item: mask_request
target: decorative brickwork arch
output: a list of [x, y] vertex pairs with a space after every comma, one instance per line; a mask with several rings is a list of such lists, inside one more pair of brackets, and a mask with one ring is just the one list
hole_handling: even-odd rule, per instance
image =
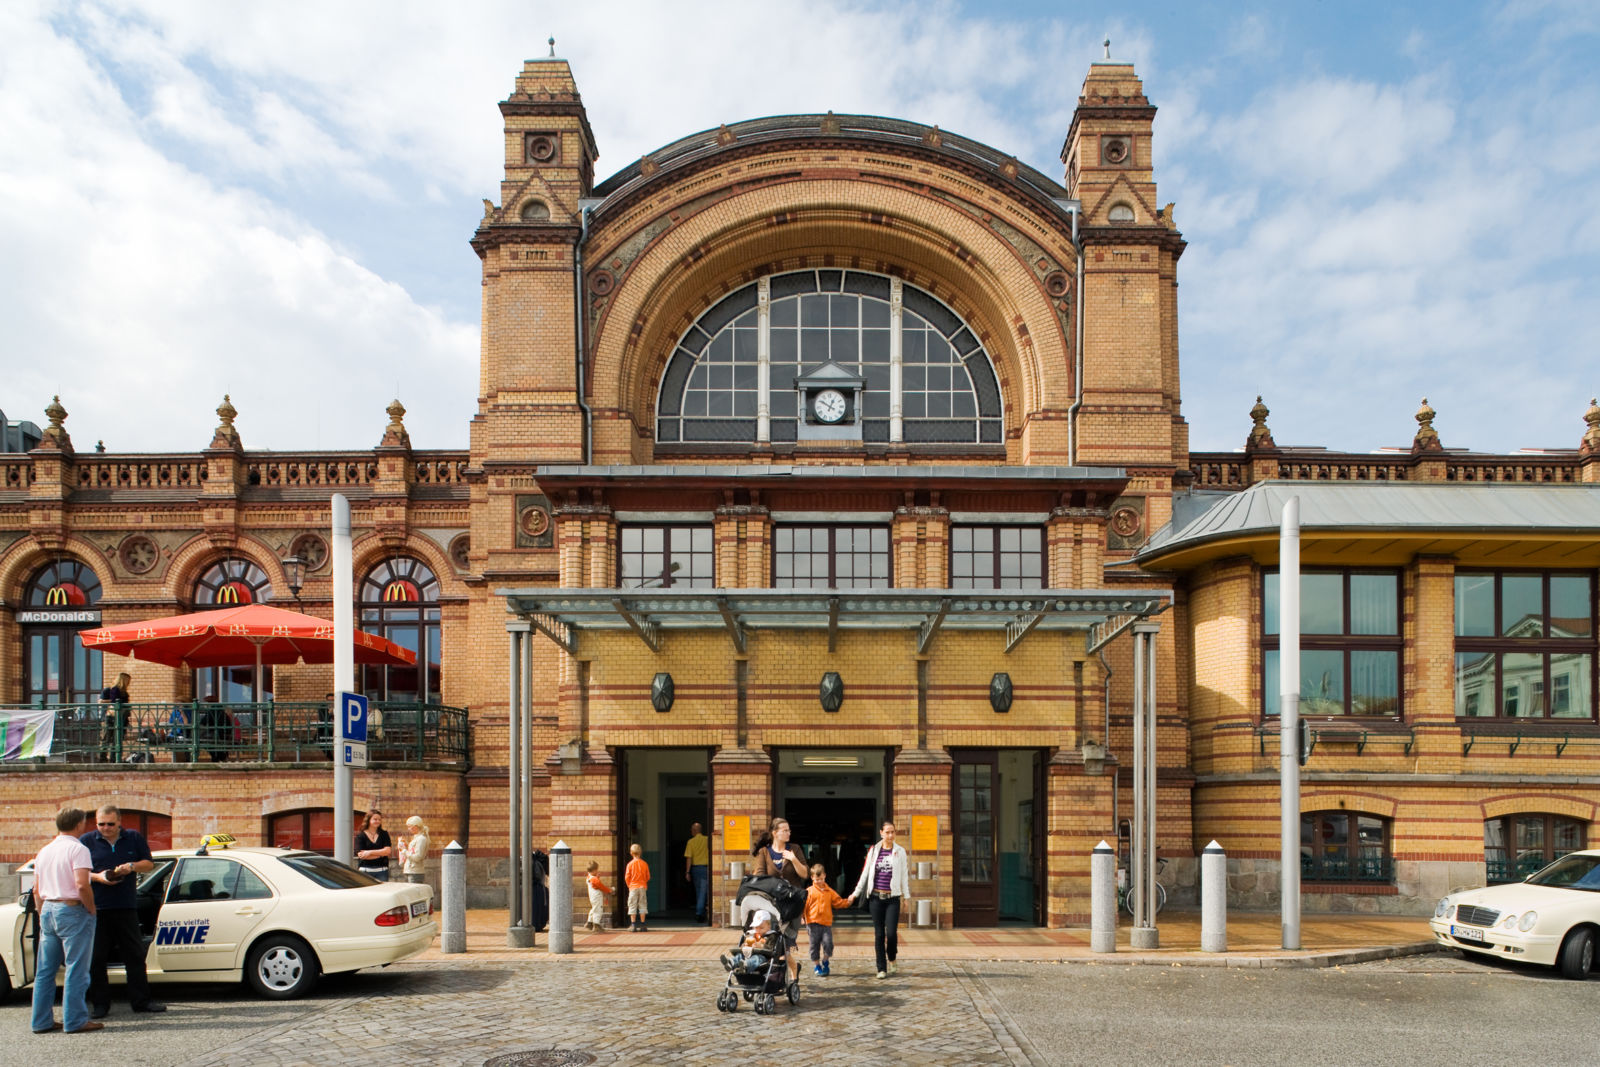
[[1529, 813], [1541, 813], [1565, 816], [1593, 823], [1596, 817], [1597, 805], [1595, 801], [1576, 796], [1545, 793], [1519, 793], [1501, 795], [1484, 799], [1481, 803], [1482, 817], [1486, 820], [1504, 816]]
[[1388, 819], [1394, 819], [1398, 805], [1396, 799], [1375, 794], [1335, 791], [1320, 791], [1316, 792], [1302, 792], [1300, 799], [1300, 810], [1302, 814], [1325, 811], [1340, 810], [1377, 816]]
[[[915, 197], [879, 181], [796, 180], [750, 192], [733, 192], [652, 237], [636, 215], [637, 228], [601, 229], [593, 239], [594, 262], [606, 266], [621, 262], [630, 242], [649, 238], [593, 315], [596, 325], [589, 392], [597, 409], [614, 417], [597, 423], [597, 452], [603, 447], [600, 435], [627, 422], [638, 438], [646, 438], [654, 422], [654, 403], [666, 361], [685, 330], [714, 302], [763, 275], [808, 268], [856, 269], [900, 277], [950, 306], [978, 335], [993, 360], [1006, 410], [1006, 435], [1020, 460], [1031, 417], [1050, 409], [1064, 411], [1071, 401], [1069, 327], [1034, 263], [998, 232], [978, 209], [936, 197]], [[632, 450], [631, 442], [614, 439], [602, 442], [606, 451]]]

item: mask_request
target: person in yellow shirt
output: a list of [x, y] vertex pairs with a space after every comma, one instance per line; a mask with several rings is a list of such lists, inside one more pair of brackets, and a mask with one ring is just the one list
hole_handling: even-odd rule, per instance
[[692, 883], [695, 893], [695, 922], [705, 922], [707, 918], [709, 890], [709, 839], [703, 834], [701, 822], [693, 822], [691, 829], [691, 836], [684, 850], [686, 880]]

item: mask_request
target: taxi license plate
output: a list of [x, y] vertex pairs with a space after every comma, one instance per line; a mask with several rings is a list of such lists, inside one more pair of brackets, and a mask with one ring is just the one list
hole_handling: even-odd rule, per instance
[[412, 917], [422, 916], [428, 913], [428, 901], [414, 902], [411, 906], [410, 913]]
[[1451, 935], [1458, 940], [1483, 943], [1485, 940], [1483, 931], [1476, 928], [1456, 925], [1451, 925]]

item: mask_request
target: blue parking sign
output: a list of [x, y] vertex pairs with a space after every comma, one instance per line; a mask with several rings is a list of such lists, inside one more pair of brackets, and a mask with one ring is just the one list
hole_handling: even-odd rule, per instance
[[341, 740], [348, 742], [354, 742], [364, 745], [367, 740], [368, 718], [368, 700], [364, 695], [348, 692], [341, 692], [338, 696], [338, 703], [341, 725]]

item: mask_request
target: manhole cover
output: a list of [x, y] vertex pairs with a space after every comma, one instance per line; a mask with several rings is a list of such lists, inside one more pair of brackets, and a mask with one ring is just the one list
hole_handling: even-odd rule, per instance
[[497, 1056], [484, 1061], [484, 1067], [579, 1067], [596, 1063], [596, 1055], [579, 1050], [563, 1049], [546, 1049], [519, 1052]]

